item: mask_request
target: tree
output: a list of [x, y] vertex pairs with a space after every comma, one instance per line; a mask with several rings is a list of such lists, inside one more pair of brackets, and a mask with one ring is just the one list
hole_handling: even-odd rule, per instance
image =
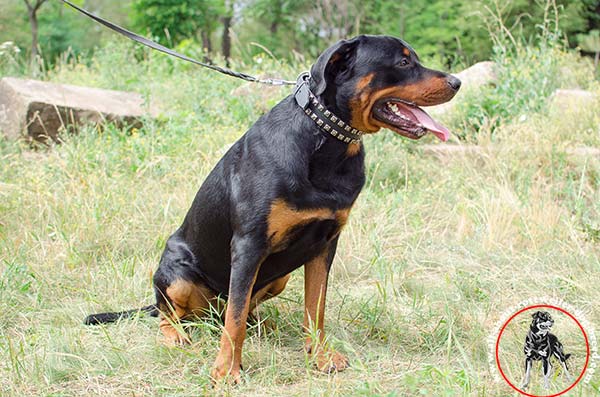
[[203, 47], [209, 54], [212, 50], [211, 34], [216, 30], [219, 23], [219, 19], [225, 12], [224, 0], [135, 0], [134, 5], [134, 21], [138, 27], [146, 29], [163, 44], [171, 45], [179, 42], [184, 39], [195, 38], [201, 40]]
[[221, 46], [222, 51], [221, 51], [226, 63], [226, 67], [230, 67], [231, 50], [231, 30], [233, 18], [234, 8], [234, 0], [225, 0], [224, 9], [224, 14], [222, 17], [223, 28]]
[[27, 8], [28, 13], [28, 17], [31, 29], [31, 34], [32, 38], [31, 43], [31, 60], [32, 64], [37, 61], [38, 55], [38, 22], [37, 13], [41, 6], [48, 0], [24, 0]]
[[594, 59], [594, 66], [597, 68], [600, 60], [600, 30], [591, 30], [587, 35], [581, 34], [577, 36], [581, 50], [595, 54]]

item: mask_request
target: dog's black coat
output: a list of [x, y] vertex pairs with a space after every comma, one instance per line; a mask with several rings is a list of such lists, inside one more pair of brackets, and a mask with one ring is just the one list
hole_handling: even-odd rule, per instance
[[[236, 142], [212, 170], [200, 188], [180, 228], [169, 238], [154, 277], [157, 304], [143, 309], [156, 314], [156, 307], [167, 312], [172, 303], [168, 290], [175, 282], [183, 280], [197, 286], [207, 287], [212, 293], [227, 298], [236, 325], [244, 321], [242, 308], [247, 308], [248, 291], [255, 293], [315, 258], [325, 258], [328, 272], [336, 250], [338, 236], [343, 225], [337, 218], [325, 218], [292, 225], [284, 240], [274, 244], [268, 231], [275, 202], [279, 202], [296, 211], [349, 211], [365, 183], [364, 147], [350, 152], [348, 145], [323, 132], [304, 112], [291, 94], [263, 116]], [[348, 123], [360, 119], [360, 93], [387, 93], [390, 88], [410, 87], [411, 98], [399, 98], [414, 102], [418, 105], [433, 105], [449, 101], [460, 87], [460, 81], [453, 76], [423, 67], [413, 50], [402, 40], [385, 36], [359, 36], [353, 39], [341, 41], [324, 52], [311, 69], [310, 89], [326, 108]], [[94, 324], [113, 321], [136, 312], [129, 311], [118, 313], [106, 313], [89, 316], [85, 323]], [[216, 366], [226, 367], [227, 361]], [[369, 130], [376, 132], [381, 126]], [[362, 130], [361, 125], [351, 125]]]
[[[274, 199], [281, 198], [299, 208], [348, 208], [353, 204], [365, 182], [363, 147], [355, 156], [347, 157], [347, 145], [324, 133], [308, 118], [290, 95], [257, 121], [230, 149], [218, 163], [201, 186], [181, 227], [170, 237], [154, 278], [158, 306], [165, 301], [165, 288], [177, 278], [204, 283], [225, 298], [229, 295], [232, 248], [251, 242], [256, 253], [267, 247], [265, 217]], [[354, 87], [360, 78], [376, 69], [377, 77], [370, 85], [374, 88], [413, 84], [432, 77], [447, 78], [453, 90], [460, 88], [460, 81], [452, 76], [423, 67], [410, 47], [402, 40], [385, 36], [359, 36], [352, 40], [340, 42], [323, 53], [311, 69], [311, 91], [320, 97], [323, 104], [343, 120], [351, 120], [350, 101], [354, 94]], [[337, 226], [331, 220], [308, 225], [296, 231], [297, 238], [283, 250], [270, 253], [262, 264], [254, 285], [254, 291], [301, 266], [323, 249]], [[120, 313], [105, 313], [89, 316], [85, 323], [109, 322], [136, 312], [130, 311]], [[411, 67], [404, 67], [400, 74], [398, 67], [405, 48], [410, 50]], [[333, 53], [344, 59], [333, 66], [329, 62]], [[240, 269], [242, 273], [252, 269]]]
[[533, 319], [526, 337], [524, 346], [526, 375], [523, 387], [528, 385], [532, 362], [541, 360], [546, 384], [549, 373], [552, 366], [550, 360], [553, 356], [557, 358], [565, 370], [568, 371], [567, 361], [572, 354], [565, 354], [563, 350], [563, 346], [555, 335], [548, 331], [553, 326], [554, 321], [549, 313], [544, 311], [537, 311], [532, 314]]

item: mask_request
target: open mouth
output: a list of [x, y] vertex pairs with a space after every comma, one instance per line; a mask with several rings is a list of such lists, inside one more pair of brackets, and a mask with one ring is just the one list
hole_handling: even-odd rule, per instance
[[388, 98], [377, 101], [373, 107], [373, 115], [375, 119], [385, 124], [385, 127], [411, 139], [418, 139], [430, 132], [443, 141], [447, 141], [449, 137], [450, 133], [448, 129], [437, 122], [423, 110], [414, 104], [398, 98]]

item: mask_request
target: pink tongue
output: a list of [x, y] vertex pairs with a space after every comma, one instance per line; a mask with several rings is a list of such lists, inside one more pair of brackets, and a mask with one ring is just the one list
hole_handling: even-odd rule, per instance
[[404, 108], [411, 112], [412, 114], [418, 121], [425, 128], [436, 136], [444, 142], [448, 140], [450, 133], [448, 129], [437, 122], [430, 116], [424, 111], [420, 108], [416, 106], [408, 106], [403, 104]]

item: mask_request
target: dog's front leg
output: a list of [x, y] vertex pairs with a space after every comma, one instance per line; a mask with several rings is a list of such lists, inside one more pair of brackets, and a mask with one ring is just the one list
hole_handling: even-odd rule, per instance
[[305, 346], [306, 351], [315, 358], [315, 363], [319, 370], [324, 372], [341, 371], [348, 367], [348, 361], [345, 356], [326, 347], [324, 343], [325, 339], [324, 328], [324, 319], [328, 274], [335, 254], [337, 243], [337, 237], [325, 249], [321, 254], [304, 265], [305, 276], [305, 308], [303, 328], [307, 335]]
[[549, 390], [550, 386], [549, 381], [551, 369], [552, 369], [552, 366], [550, 362], [550, 358], [548, 357], [543, 359], [543, 366], [544, 384], [544, 388]]
[[528, 356], [525, 361], [525, 370], [526, 368], [525, 376], [524, 380], [521, 386], [521, 389], [525, 390], [528, 386], [530, 381], [530, 376], [532, 365], [532, 361]]
[[231, 242], [231, 270], [228, 299], [225, 317], [225, 325], [220, 344], [220, 350], [214, 364], [211, 376], [216, 381], [228, 376], [231, 382], [240, 383], [242, 346], [246, 335], [246, 324], [251, 294], [259, 268], [266, 251], [257, 244], [257, 239], [249, 235], [238, 237], [234, 236]]

